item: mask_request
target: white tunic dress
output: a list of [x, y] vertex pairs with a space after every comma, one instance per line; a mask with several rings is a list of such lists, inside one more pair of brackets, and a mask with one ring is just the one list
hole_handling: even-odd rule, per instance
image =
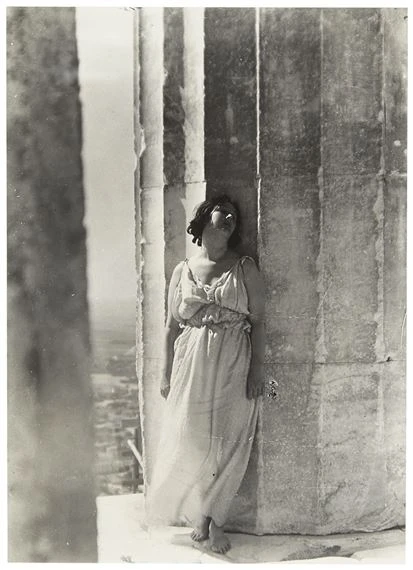
[[249, 400], [246, 395], [246, 386], [251, 354], [248, 298], [243, 275], [243, 264], [256, 262], [244, 255], [212, 286], [203, 286], [190, 269], [186, 259], [183, 266], [181, 278], [174, 295], [173, 313], [183, 329], [175, 343], [170, 392], [166, 403], [157, 456], [146, 494], [147, 520], [149, 524], [191, 524], [203, 515], [212, 517], [219, 527], [225, 523], [232, 500], [240, 485], [248, 463], [256, 426], [258, 407], [256, 399]]

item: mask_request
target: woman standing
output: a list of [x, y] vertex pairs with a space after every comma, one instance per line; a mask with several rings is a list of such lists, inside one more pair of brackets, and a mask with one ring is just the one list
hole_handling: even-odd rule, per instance
[[157, 459], [155, 463], [146, 501], [148, 520], [174, 524], [186, 521], [195, 527], [190, 537], [196, 541], [209, 540], [213, 552], [225, 553], [231, 545], [223, 529], [232, 500], [239, 488], [249, 460], [257, 419], [257, 398], [263, 394], [262, 366], [264, 351], [263, 319], [264, 313], [264, 288], [259, 272], [252, 258], [238, 255], [232, 248], [240, 241], [238, 208], [225, 195], [201, 203], [187, 230], [200, 247], [199, 254], [179, 263], [174, 271], [170, 282], [168, 298], [168, 313], [165, 335], [165, 358], [161, 389], [162, 396], [167, 399]]

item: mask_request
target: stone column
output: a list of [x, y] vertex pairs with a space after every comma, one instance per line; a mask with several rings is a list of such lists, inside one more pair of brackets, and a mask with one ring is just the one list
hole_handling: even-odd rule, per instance
[[164, 185], [163, 162], [163, 86], [164, 82], [163, 45], [163, 8], [141, 8], [139, 16], [139, 116], [140, 126], [137, 135], [139, 139], [140, 171], [139, 199], [137, 220], [140, 227], [140, 255], [138, 303], [138, 351], [141, 417], [143, 436], [145, 471], [146, 481], [150, 480], [151, 459], [154, 454], [159, 429], [160, 417], [159, 409], [152, 404], [158, 400], [162, 353], [162, 344], [160, 340], [163, 336], [165, 317], [165, 290], [164, 255], [165, 250], [164, 227]]
[[140, 184], [137, 203], [138, 215], [139, 262], [138, 321], [138, 371], [141, 389], [141, 419], [143, 427], [145, 470], [145, 478], [149, 481], [157, 444], [163, 404], [159, 391], [167, 290], [172, 272], [177, 263], [198, 249], [186, 234], [186, 228], [191, 218], [194, 206], [205, 199], [204, 165], [203, 46], [203, 9], [171, 8], [159, 9], [143, 8], [137, 16], [139, 23], [139, 44], [135, 47], [139, 58], [139, 80], [135, 83], [136, 115], [137, 151], [140, 156]]
[[184, 83], [184, 17], [182, 8], [164, 8], [164, 58], [165, 80], [163, 90], [164, 107], [163, 112], [163, 130], [164, 173], [165, 187], [164, 195], [165, 215], [165, 269], [166, 285], [168, 286], [172, 272], [177, 263], [185, 258], [186, 249], [185, 226], [186, 222], [185, 207], [185, 134]]
[[[322, 177], [320, 183], [322, 215], [319, 266], [323, 294], [318, 332], [319, 351], [312, 384], [319, 392], [319, 426], [317, 456], [319, 462], [318, 497], [320, 512], [317, 528], [321, 532], [346, 532], [350, 530], [379, 530], [403, 523], [402, 497], [389, 494], [389, 487], [393, 485], [395, 471], [402, 472], [403, 457], [395, 452], [400, 442], [395, 438], [392, 452], [385, 444], [387, 434], [402, 417], [402, 408], [395, 414], [394, 396], [400, 396], [403, 385], [403, 364], [388, 360], [384, 331], [394, 328], [384, 315], [384, 280], [388, 265], [385, 255], [385, 246], [392, 243], [383, 230], [398, 222], [385, 207], [385, 196], [393, 199], [395, 187], [387, 186], [386, 143], [388, 136], [385, 98], [396, 93], [401, 83], [385, 86], [384, 49], [387, 43], [384, 31], [384, 15], [380, 9], [331, 9], [322, 11], [323, 50], [322, 71]], [[397, 58], [400, 52], [388, 54], [400, 70], [403, 65]], [[397, 319], [402, 326], [404, 307], [398, 307]], [[404, 305], [400, 288], [394, 292], [399, 304]], [[387, 467], [390, 463], [397, 467], [392, 474]]]
[[[184, 126], [185, 138], [185, 205], [186, 219], [184, 233], [192, 215], [195, 207], [205, 199], [204, 148], [204, 20], [204, 9], [199, 7], [195, 8], [186, 7], [183, 11], [184, 25], [184, 78], [183, 105], [185, 116]], [[192, 236], [186, 233], [186, 256], [188, 257], [198, 252], [198, 246], [192, 243]]]
[[267, 347], [266, 352], [266, 380], [274, 379], [277, 383], [278, 400], [265, 398], [263, 413], [263, 464], [262, 483], [265, 500], [258, 514], [263, 532], [275, 533], [313, 533], [318, 521], [317, 487], [318, 467], [316, 450], [319, 425], [318, 408], [311, 405], [312, 378], [316, 349], [316, 319], [320, 302], [317, 264], [319, 252], [320, 221], [319, 170], [321, 161], [320, 150], [321, 46], [319, 9], [268, 9], [260, 9], [260, 159], [261, 193], [260, 206], [260, 264], [267, 287], [266, 318]]
[[382, 306], [384, 363], [380, 364], [383, 371], [383, 444], [385, 448], [385, 465], [388, 475], [384, 503], [389, 506], [391, 514], [390, 523], [393, 519], [402, 525], [404, 520], [405, 488], [406, 420], [406, 250], [407, 156], [407, 9], [381, 9], [381, 25], [383, 36], [383, 89], [382, 100], [384, 109], [382, 126], [383, 210], [383, 266], [383, 302]]
[[95, 486], [93, 468], [94, 446], [92, 415], [92, 390], [90, 378], [90, 354], [86, 281], [86, 257], [81, 152], [81, 113], [79, 101], [78, 68], [75, 31], [75, 10], [71, 8], [9, 8], [8, 13], [8, 300], [8, 469], [9, 562], [97, 562]]
[[185, 232], [195, 207], [205, 199], [204, 160], [204, 31], [203, 8], [165, 8], [165, 36], [164, 51], [165, 71], [164, 100], [164, 174], [167, 185], [165, 189], [165, 231], [166, 241], [165, 264], [167, 284], [176, 264], [187, 256], [192, 255], [198, 251], [198, 247], [192, 243], [192, 237]]
[[258, 516], [265, 532], [293, 532], [313, 534], [378, 530], [404, 523], [404, 433], [405, 197], [405, 105], [406, 34], [403, 10], [357, 9], [261, 9], [261, 51], [260, 120], [262, 268], [267, 284], [267, 373], [278, 381], [279, 403], [265, 402], [263, 413], [264, 463], [263, 490], [266, 501]]

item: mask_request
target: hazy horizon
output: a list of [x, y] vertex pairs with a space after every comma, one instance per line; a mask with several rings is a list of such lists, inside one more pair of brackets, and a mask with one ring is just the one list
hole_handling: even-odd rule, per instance
[[80, 96], [82, 108], [83, 147], [82, 152], [85, 194], [85, 222], [87, 233], [87, 267], [89, 304], [92, 309], [120, 301], [134, 303], [136, 295], [135, 249], [134, 174], [135, 163], [133, 121], [133, 13], [123, 8], [85, 8], [77, 7], [76, 13], [79, 66]]

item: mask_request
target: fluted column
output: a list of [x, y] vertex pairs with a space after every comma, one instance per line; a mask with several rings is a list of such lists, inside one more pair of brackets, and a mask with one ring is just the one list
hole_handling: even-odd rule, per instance
[[[204, 200], [206, 189], [204, 169], [204, 9], [199, 7], [193, 8], [186, 7], [183, 11], [184, 25], [184, 77], [183, 104], [185, 116], [184, 124], [185, 140], [185, 202], [186, 224], [184, 231], [192, 217], [194, 207]], [[186, 256], [190, 256], [197, 252], [198, 246], [192, 243], [192, 236], [186, 235]]]
[[262, 267], [267, 285], [267, 370], [278, 382], [279, 402], [275, 407], [267, 400], [263, 410], [264, 465], [263, 485], [266, 502], [261, 512], [263, 528], [268, 532], [325, 533], [381, 530], [404, 522], [404, 435], [405, 199], [405, 117], [406, 27], [403, 10], [373, 9], [262, 9], [260, 33], [261, 49], [260, 122]]
[[167, 290], [173, 269], [178, 262], [198, 249], [185, 232], [195, 206], [205, 198], [204, 166], [203, 10], [199, 8], [142, 8], [136, 17], [139, 24], [137, 28], [135, 104], [136, 126], [136, 151], [140, 158], [137, 197], [138, 286], [137, 339], [137, 362], [140, 381], [141, 411], [144, 443], [145, 477], [149, 481], [157, 443], [164, 402], [159, 393], [163, 344]]
[[160, 418], [159, 410], [150, 404], [158, 398], [162, 358], [162, 339], [165, 319], [165, 290], [164, 255], [165, 250], [164, 227], [164, 185], [163, 162], [163, 85], [164, 81], [163, 42], [163, 8], [142, 8], [138, 16], [139, 28], [139, 45], [137, 49], [139, 60], [138, 92], [139, 96], [139, 124], [136, 129], [139, 157], [139, 180], [137, 221], [139, 226], [139, 232], [138, 305], [138, 368], [141, 402], [141, 417], [144, 447], [145, 474], [146, 480], [150, 479], [150, 469], [156, 443]]
[[311, 406], [312, 374], [316, 342], [316, 322], [319, 300], [317, 293], [317, 264], [320, 234], [319, 172], [320, 164], [321, 36], [320, 34], [320, 9], [282, 9], [266, 8], [260, 10], [260, 168], [261, 184], [260, 217], [261, 267], [266, 285], [266, 323], [267, 343], [265, 361], [266, 378], [277, 381], [278, 400], [265, 398], [263, 413], [263, 461], [262, 484], [265, 501], [260, 512], [261, 525], [265, 532], [312, 532], [318, 520], [317, 493], [317, 436], [319, 428], [318, 408]]
[[185, 257], [186, 244], [185, 231], [186, 224], [185, 205], [185, 138], [184, 77], [184, 10], [180, 8], [164, 8], [164, 74], [163, 99], [164, 103], [163, 118], [164, 178], [165, 183], [164, 196], [165, 254], [165, 270], [166, 284], [168, 285], [173, 270], [177, 263]]

